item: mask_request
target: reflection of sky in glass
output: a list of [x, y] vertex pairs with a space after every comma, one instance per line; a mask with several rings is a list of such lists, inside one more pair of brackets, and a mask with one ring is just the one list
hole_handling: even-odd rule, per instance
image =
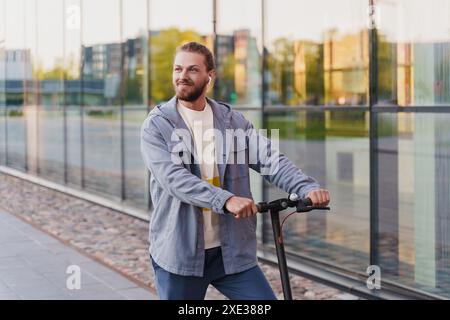
[[[340, 34], [352, 33], [366, 27], [367, 6], [368, 0], [341, 0], [337, 1], [323, 0], [312, 1], [268, 0], [266, 11], [267, 18], [266, 35], [269, 44], [278, 37], [319, 41], [323, 41], [323, 32], [332, 28], [337, 28]], [[0, 10], [6, 12], [3, 25], [6, 33], [5, 47], [11, 49], [30, 48], [35, 51], [37, 42], [40, 59], [46, 67], [54, 63], [55, 58], [61, 55], [63, 0], [0, 0]], [[450, 41], [450, 0], [378, 0], [379, 8], [379, 24], [382, 33], [387, 34], [391, 40], [424, 42], [429, 41]], [[212, 33], [212, 0], [193, 0], [189, 1], [167, 0], [152, 0], [149, 5], [149, 17], [151, 29], [156, 30], [169, 27], [190, 28], [204, 35]], [[85, 45], [120, 42], [120, 0], [86, 0], [82, 1], [83, 41]], [[251, 28], [252, 34], [259, 35], [261, 14], [258, 1], [234, 1], [218, 0], [218, 31], [227, 33], [240, 28]], [[147, 11], [147, 0], [123, 0], [123, 39], [134, 38], [144, 29]], [[76, 31], [67, 31], [66, 52], [78, 56], [79, 52], [79, 36], [75, 35]], [[81, 0], [65, 0], [66, 7], [79, 4]], [[37, 4], [37, 15], [34, 9]], [[35, 39], [36, 33], [40, 39]]]
[[446, 0], [432, 0], [428, 1], [420, 0], [378, 0], [380, 17], [379, 22], [380, 28], [382, 33], [387, 35], [390, 41], [419, 42], [446, 41], [450, 41], [450, 1]]
[[88, 45], [111, 43], [116, 43], [120, 42], [120, 8], [118, 0], [90, 0], [82, 2], [82, 14], [83, 41], [84, 45], [90, 46]]
[[[71, 72], [74, 74], [78, 74], [79, 71], [77, 63], [79, 63], [81, 47], [81, 35], [79, 30], [75, 24], [80, 23], [76, 16], [77, 10], [79, 10], [81, 0], [65, 0], [66, 17], [73, 20], [66, 21], [65, 46], [66, 60], [68, 65], [70, 60], [74, 60], [75, 64], [72, 68], [76, 69]], [[76, 26], [71, 26], [72, 22]], [[69, 24], [69, 27], [66, 25]]]
[[[63, 53], [63, 21], [62, 17], [63, 9], [63, 1], [57, 0], [38, 0], [37, 3], [37, 17], [33, 15], [33, 11], [29, 10], [27, 13], [27, 20], [30, 22], [34, 22], [37, 29], [34, 33], [35, 26], [31, 25], [27, 28], [27, 34], [33, 32], [30, 36], [30, 40], [32, 40], [32, 44], [38, 44], [33, 53], [34, 57], [38, 56], [39, 63], [42, 63], [44, 68], [50, 68], [56, 64], [58, 60], [62, 61]], [[36, 6], [34, 3], [32, 7]]]
[[132, 39], [138, 37], [145, 33], [147, 14], [147, 0], [124, 0], [122, 5], [123, 9], [122, 13], [123, 19], [123, 39]]
[[153, 0], [150, 4], [150, 27], [155, 30], [171, 27], [176, 27], [184, 29], [189, 28], [193, 29], [203, 35], [207, 35], [212, 33], [212, 1], [208, 0], [191, 0], [187, 1], [171, 0]]
[[364, 0], [342, 0], [336, 1], [322, 0], [314, 1], [303, 0], [299, 1], [283, 0], [269, 0], [267, 3], [267, 27], [266, 25], [268, 43], [272, 43], [276, 38], [285, 37], [298, 40], [308, 40], [319, 41], [323, 40], [323, 31], [333, 28], [337, 28], [342, 33], [354, 32], [366, 27], [366, 23], [365, 19], [368, 1]]
[[222, 34], [226, 34], [231, 35], [236, 29], [246, 29], [250, 28], [254, 35], [258, 35], [261, 31], [261, 1], [257, 0], [248, 0], [244, 1], [240, 0], [225, 0], [219, 1], [218, 10], [219, 14], [218, 25], [219, 32]]
[[25, 44], [24, 33], [25, 35], [24, 10], [25, 5], [24, 2], [26, 0], [2, 0], [5, 1], [4, 6], [5, 10], [5, 31], [6, 35], [5, 40], [6, 47], [9, 49], [22, 49], [26, 47]]

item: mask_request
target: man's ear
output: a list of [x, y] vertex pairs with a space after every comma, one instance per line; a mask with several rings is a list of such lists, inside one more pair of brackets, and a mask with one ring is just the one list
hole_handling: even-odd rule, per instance
[[208, 84], [211, 85], [213, 82], [213, 78], [214, 80], [216, 73], [215, 75], [215, 70], [211, 70], [208, 74], [209, 80]]

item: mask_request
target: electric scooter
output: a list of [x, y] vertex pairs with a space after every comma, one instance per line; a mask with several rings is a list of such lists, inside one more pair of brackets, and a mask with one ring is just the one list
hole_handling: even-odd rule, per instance
[[[274, 238], [282, 285], [284, 297], [285, 300], [292, 300], [292, 294], [289, 277], [282, 233], [282, 228], [285, 221], [291, 214], [301, 212], [308, 212], [312, 210], [330, 210], [330, 207], [313, 206], [310, 198], [300, 199], [297, 194], [290, 194], [287, 198], [283, 198], [268, 202], [259, 202], [256, 206], [260, 213], [270, 212]], [[286, 217], [280, 225], [280, 217], [279, 212], [291, 207], [295, 207], [297, 209]]]

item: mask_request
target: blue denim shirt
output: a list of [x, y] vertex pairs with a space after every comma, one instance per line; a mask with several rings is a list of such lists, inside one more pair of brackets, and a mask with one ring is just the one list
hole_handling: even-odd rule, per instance
[[[320, 187], [316, 180], [306, 175], [282, 154], [273, 150], [270, 157], [262, 157], [258, 152], [258, 143], [252, 143], [250, 138], [241, 143], [234, 144], [228, 139], [223, 139], [222, 145], [216, 141], [216, 157], [220, 179], [220, 188], [201, 179], [200, 167], [189, 155], [193, 145], [192, 136], [179, 135], [178, 129], [188, 130], [176, 108], [177, 101], [175, 97], [166, 103], [155, 107], [149, 114], [141, 128], [141, 151], [143, 159], [150, 172], [150, 190], [154, 208], [150, 219], [149, 238], [151, 255], [155, 262], [164, 269], [172, 273], [188, 276], [203, 276], [205, 251], [204, 244], [202, 208], [209, 208], [213, 214], [219, 214], [219, 230], [225, 273], [230, 274], [241, 272], [257, 265], [256, 217], [239, 219], [224, 211], [224, 204], [232, 195], [251, 198], [249, 168], [261, 173], [263, 167], [271, 166], [276, 160], [278, 169], [272, 174], [263, 174], [265, 179], [288, 193], [296, 193], [304, 198], [309, 191]], [[231, 109], [228, 105], [208, 99], [213, 112], [214, 128], [225, 137], [233, 128], [247, 132], [254, 130], [252, 124], [240, 113]], [[243, 154], [244, 163], [230, 160], [238, 158], [238, 154]], [[268, 143], [268, 150], [272, 151], [271, 140], [265, 139]]]

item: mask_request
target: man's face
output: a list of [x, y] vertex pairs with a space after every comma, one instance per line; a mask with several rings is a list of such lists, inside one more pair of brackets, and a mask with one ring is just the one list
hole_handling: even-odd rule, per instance
[[206, 67], [203, 55], [197, 53], [187, 52], [180, 52], [176, 54], [173, 67], [173, 85], [178, 99], [186, 101], [194, 101], [201, 96], [209, 82], [209, 74]]

